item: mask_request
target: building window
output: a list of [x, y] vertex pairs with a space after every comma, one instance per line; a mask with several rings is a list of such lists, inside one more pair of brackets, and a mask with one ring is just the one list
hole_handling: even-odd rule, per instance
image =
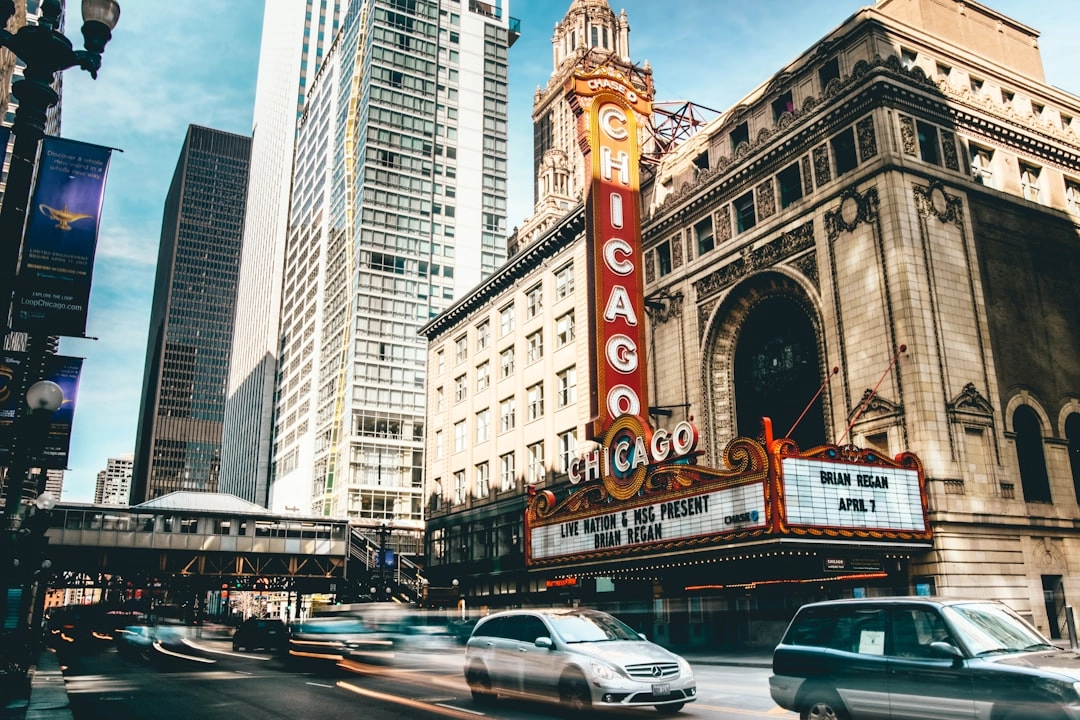
[[573, 294], [574, 284], [573, 265], [567, 265], [556, 272], [556, 299], [560, 300]]
[[455, 471], [453, 475], [454, 479], [454, 489], [453, 504], [457, 505], [461, 505], [465, 503], [466, 493], [466, 479], [464, 470]]
[[697, 253], [699, 257], [710, 251], [714, 248], [714, 234], [712, 218], [708, 217], [703, 220], [698, 222], [694, 227], [694, 232], [697, 244]]
[[442, 505], [443, 493], [441, 478], [436, 478], [433, 483], [433, 491], [431, 497], [431, 509], [434, 511], [440, 510]]
[[576, 400], [576, 367], [571, 367], [557, 374], [557, 408], [563, 408], [572, 405]]
[[910, 70], [916, 65], [918, 56], [917, 52], [906, 49], [901, 49], [901, 64], [905, 69]]
[[667, 275], [672, 271], [672, 264], [671, 247], [669, 241], [664, 241], [656, 248], [657, 264], [657, 269], [660, 277]]
[[467, 375], [461, 375], [455, 379], [455, 403], [464, 401], [467, 396]]
[[969, 84], [970, 89], [973, 96], [978, 97], [981, 95], [983, 89], [984, 81], [981, 79], [974, 77], [970, 77]]
[[475, 493], [477, 498], [487, 498], [490, 493], [490, 483], [489, 464], [484, 462], [475, 466]]
[[543, 358], [543, 331], [541, 330], [528, 335], [526, 339], [527, 353], [527, 364], [532, 364]]
[[439, 350], [436, 354], [436, 361], [437, 373], [441, 374], [445, 368], [445, 359], [443, 350]]
[[515, 328], [515, 322], [514, 305], [510, 304], [500, 310], [500, 337], [504, 337], [513, 332]]
[[486, 320], [476, 326], [476, 348], [478, 352], [485, 349], [490, 345], [491, 334], [490, 329], [490, 322]]
[[839, 176], [854, 169], [858, 163], [855, 139], [853, 130], [849, 128], [835, 135], [830, 141], [836, 173]]
[[971, 161], [972, 177], [976, 182], [993, 188], [993, 174], [992, 167], [993, 151], [989, 149], [972, 144], [969, 147], [969, 152], [971, 156]]
[[556, 347], [561, 348], [573, 342], [575, 335], [575, 323], [573, 310], [560, 317], [556, 322]]
[[780, 197], [781, 207], [786, 208], [803, 197], [803, 187], [799, 163], [796, 162], [781, 171], [777, 176], [778, 183], [780, 191]]
[[444, 388], [440, 385], [436, 390], [436, 410], [441, 413], [445, 408], [445, 397]]
[[918, 140], [922, 161], [936, 165], [941, 165], [941, 159], [937, 127], [931, 124], [920, 121], [916, 122]]
[[490, 410], [484, 409], [476, 414], [476, 443], [486, 442], [489, 438], [490, 426]]
[[444, 456], [444, 438], [442, 430], [437, 430], [435, 434], [435, 455], [436, 459], [442, 459]]
[[465, 362], [468, 358], [467, 343], [467, 336], [463, 335], [455, 340], [455, 360], [457, 364]]
[[506, 491], [513, 490], [516, 486], [515, 456], [513, 452], [500, 456], [500, 487], [502, 491]]
[[790, 113], [794, 112], [794, 106], [793, 97], [791, 91], [787, 91], [772, 102], [773, 122], [777, 122], [784, 113]]
[[514, 372], [514, 347], [512, 346], [500, 352], [500, 379], [505, 379], [511, 377]]
[[500, 403], [500, 432], [506, 432], [515, 428], [515, 402], [513, 397], [504, 399]]
[[1080, 214], [1080, 183], [1070, 181], [1066, 181], [1066, 202], [1068, 211], [1075, 214]]
[[467, 427], [466, 422], [463, 420], [454, 424], [454, 453], [462, 452], [466, 449], [467, 435]]
[[1024, 163], [1020, 163], [1021, 183], [1023, 197], [1028, 200], [1035, 202], [1039, 202], [1039, 193], [1040, 169], [1034, 166], [1028, 165]]
[[490, 363], [486, 361], [476, 367], [476, 384], [477, 392], [481, 392], [487, 389], [490, 384]]
[[562, 474], [568, 473], [572, 463], [576, 457], [576, 430], [571, 430], [566, 432], [559, 434], [559, 463], [558, 472]]
[[950, 67], [941, 63], [937, 63], [936, 68], [938, 76], [943, 80], [947, 82], [950, 78], [952, 70]]
[[831, 81], [835, 79], [839, 80], [840, 76], [839, 62], [838, 58], [834, 57], [825, 62], [818, 71], [820, 87], [822, 93]]
[[537, 285], [527, 291], [526, 295], [527, 301], [527, 318], [532, 318], [537, 316], [541, 313], [543, 308], [542, 297], [542, 285]]
[[737, 151], [740, 144], [745, 143], [749, 144], [749, 131], [747, 122], [743, 122], [732, 130], [729, 135], [731, 146], [731, 150], [733, 154]]
[[733, 205], [736, 218], [737, 233], [741, 233], [753, 228], [756, 224], [756, 217], [752, 191], [747, 193], [733, 201]]
[[1043, 502], [1048, 503], [1052, 502], [1043, 445], [1043, 435], [1039, 417], [1033, 409], [1026, 405], [1022, 405], [1014, 412], [1013, 425], [1017, 456], [1025, 502]]
[[544, 412], [543, 389], [543, 383], [538, 383], [528, 388], [527, 393], [527, 421], [533, 421], [542, 417]]
[[528, 482], [534, 485], [542, 483], [546, 476], [546, 471], [544, 463], [544, 454], [543, 441], [529, 445], [527, 448], [528, 458]]

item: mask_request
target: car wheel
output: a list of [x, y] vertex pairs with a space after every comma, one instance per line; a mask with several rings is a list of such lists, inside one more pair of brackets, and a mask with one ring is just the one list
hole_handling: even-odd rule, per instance
[[234, 653], [235, 652], [237, 652], [241, 650], [241, 645], [234, 641], [232, 645]]
[[584, 676], [579, 671], [572, 671], [564, 676], [559, 682], [559, 700], [571, 713], [580, 714], [591, 707], [592, 697], [588, 684]]
[[656, 705], [655, 708], [659, 713], [666, 715], [671, 715], [679, 713], [683, 708], [686, 703], [678, 703], [661, 705]]
[[801, 720], [848, 720], [848, 715], [836, 693], [830, 690], [822, 689], [814, 689], [806, 696], [803, 708], [800, 714]]
[[492, 690], [490, 679], [486, 671], [481, 668], [473, 667], [466, 672], [466, 680], [471, 692], [474, 701], [484, 704], [490, 704], [496, 699], [496, 695]]

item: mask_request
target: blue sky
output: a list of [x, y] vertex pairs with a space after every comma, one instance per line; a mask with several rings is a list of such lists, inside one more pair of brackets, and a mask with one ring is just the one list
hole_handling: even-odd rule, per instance
[[[216, 2], [121, 0], [122, 15], [96, 81], [75, 68], [64, 74], [63, 136], [122, 149], [112, 157], [102, 217], [87, 333], [98, 341], [64, 338], [60, 352], [85, 358], [74, 420], [70, 459], [62, 500], [91, 502], [97, 471], [104, 469], [107, 459], [134, 451], [151, 299], [164, 200], [188, 124], [196, 124], [244, 134], [250, 134], [263, 8], [262, 0]], [[613, 10], [626, 9], [630, 22], [631, 55], [636, 62], [650, 61], [659, 101], [689, 100], [719, 110], [726, 109], [871, 0], [608, 0]], [[511, 153], [509, 227], [517, 226], [531, 212], [531, 108], [534, 89], [546, 83], [552, 69], [551, 34], [571, 0], [510, 0], [510, 15], [522, 21], [522, 35], [510, 52], [510, 109]], [[1075, 0], [989, 0], [985, 4], [1043, 33], [1040, 43], [1048, 82], [1076, 95], [1080, 90], [1076, 69], [1080, 64], [1080, 9]], [[78, 3], [70, 0], [69, 35], [80, 48]]]

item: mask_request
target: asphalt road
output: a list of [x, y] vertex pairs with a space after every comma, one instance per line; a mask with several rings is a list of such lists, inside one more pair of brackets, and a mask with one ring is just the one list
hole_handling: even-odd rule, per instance
[[[201, 633], [197, 628], [176, 628], [155, 647], [147, 644], [141, 653], [118, 653], [116, 646], [104, 645], [80, 652], [70, 648], [60, 655], [74, 720], [235, 720], [239, 718], [311, 720], [384, 720], [412, 718], [440, 718], [520, 720], [564, 715], [557, 707], [543, 704], [501, 700], [493, 706], [475, 704], [462, 676], [461, 654], [451, 653], [413, 656], [392, 666], [360, 666], [352, 673], [330, 666], [297, 666], [272, 653], [252, 652], [234, 653], [226, 635]], [[795, 718], [774, 705], [768, 694], [768, 669], [695, 665], [700, 698], [675, 717], [690, 719], [727, 720], [754, 718]], [[651, 709], [624, 712], [620, 717], [643, 718], [663, 717]]]

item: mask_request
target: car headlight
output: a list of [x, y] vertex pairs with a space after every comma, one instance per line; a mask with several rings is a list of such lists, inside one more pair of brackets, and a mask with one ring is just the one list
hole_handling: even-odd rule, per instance
[[1071, 699], [1071, 702], [1077, 702], [1080, 698], [1080, 681], [1072, 683], [1072, 688], [1075, 696]]
[[680, 674], [693, 676], [693, 671], [688, 661], [681, 657], [677, 658]]
[[618, 676], [617, 671], [609, 665], [592, 659], [590, 662], [590, 668], [594, 676], [604, 680], [611, 680]]

